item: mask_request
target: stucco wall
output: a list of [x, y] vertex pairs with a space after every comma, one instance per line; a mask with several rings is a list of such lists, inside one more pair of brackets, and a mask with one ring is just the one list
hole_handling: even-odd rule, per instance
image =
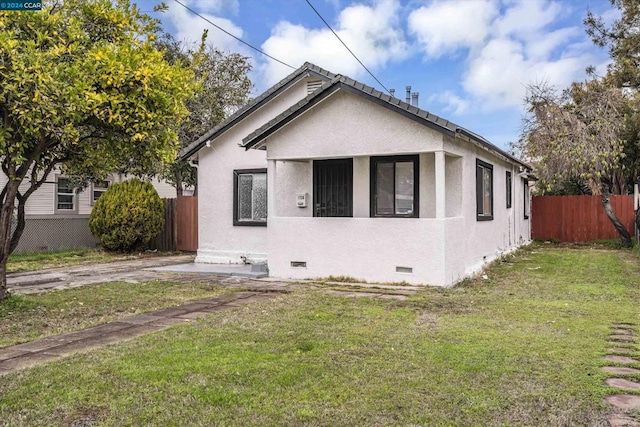
[[462, 215], [463, 186], [462, 184], [464, 169], [463, 157], [456, 157], [447, 155], [445, 158], [445, 177], [447, 185], [446, 186], [446, 207], [445, 212], [447, 217], [456, 217]]
[[411, 120], [352, 94], [338, 91], [272, 135], [267, 139], [269, 159], [297, 159], [349, 157], [376, 155], [407, 154], [442, 150], [443, 135]]
[[[485, 149], [460, 141], [458, 150], [463, 154], [463, 184], [462, 217], [449, 219], [446, 222], [447, 264], [448, 282], [454, 283], [481, 270], [483, 266], [503, 254], [509, 253], [521, 245], [531, 241], [530, 220], [524, 218], [524, 202], [523, 183], [519, 167], [500, 159]], [[475, 182], [476, 158], [493, 165], [493, 221], [477, 221], [476, 216]], [[506, 207], [506, 170], [512, 172], [513, 188], [511, 209]], [[457, 141], [447, 141], [452, 145]]]
[[[276, 204], [277, 208], [277, 216], [292, 217], [308, 217], [313, 216], [313, 194], [312, 190], [313, 172], [313, 166], [312, 161], [284, 161], [277, 163], [277, 174], [276, 197], [278, 201]], [[296, 195], [299, 193], [307, 193], [307, 208], [302, 208], [296, 206]]]
[[[407, 218], [269, 218], [269, 267], [271, 276], [301, 279], [344, 275], [361, 280], [376, 282], [406, 282], [410, 283], [444, 285], [444, 229], [436, 219]], [[396, 267], [412, 268], [413, 272], [409, 274], [396, 272]], [[290, 262], [306, 262], [306, 268], [292, 267]]]
[[[198, 219], [199, 247], [196, 261], [214, 263], [243, 263], [243, 257], [250, 261], [266, 260], [267, 255], [267, 230], [274, 213], [268, 212], [268, 226], [233, 226], [233, 171], [239, 169], [267, 168], [266, 151], [244, 149], [238, 146], [244, 137], [301, 99], [306, 96], [306, 78], [289, 88], [264, 106], [253, 113], [211, 143], [211, 147], [205, 147], [199, 151], [198, 184]], [[295, 211], [295, 194], [292, 194], [290, 205], [282, 204], [283, 209], [289, 209], [283, 213], [290, 215]], [[293, 193], [298, 192], [298, 183], [291, 181], [282, 184]], [[304, 163], [288, 163], [285, 167], [295, 171], [306, 167]], [[270, 193], [269, 197], [278, 197]]]

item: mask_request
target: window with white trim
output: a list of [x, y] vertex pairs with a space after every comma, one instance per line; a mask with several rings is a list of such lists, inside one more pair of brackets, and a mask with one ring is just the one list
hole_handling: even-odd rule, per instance
[[56, 211], [74, 211], [76, 207], [75, 204], [75, 190], [70, 184], [69, 179], [62, 177], [57, 177], [56, 182]]
[[101, 180], [99, 181], [95, 181], [92, 185], [93, 189], [92, 190], [92, 203], [95, 203], [100, 197], [108, 188], [110, 184], [110, 180]]
[[234, 170], [234, 189], [233, 224], [239, 226], [266, 226], [267, 220], [267, 169], [246, 169], [244, 170]]

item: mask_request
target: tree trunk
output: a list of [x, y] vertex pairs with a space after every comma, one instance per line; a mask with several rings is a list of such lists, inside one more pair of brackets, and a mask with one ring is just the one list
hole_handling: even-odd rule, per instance
[[176, 192], [177, 196], [182, 196], [183, 194], [183, 184], [181, 171], [176, 166], [175, 177], [174, 175]]
[[602, 202], [605, 212], [607, 216], [613, 224], [620, 236], [621, 242], [624, 247], [632, 247], [633, 245], [630, 234], [624, 225], [620, 221], [614, 211], [611, 205], [610, 200], [610, 194], [609, 189], [605, 183], [601, 187], [601, 196]]
[[16, 181], [10, 179], [5, 188], [6, 190], [0, 211], [0, 302], [8, 298], [9, 294], [6, 277], [6, 265], [10, 253], [11, 241], [11, 224], [13, 215], [13, 211], [17, 193], [20, 182]]
[[9, 296], [8, 288], [6, 278], [6, 261], [1, 263], [0, 264], [0, 277], [2, 278], [0, 282], [0, 302], [1, 302], [8, 298]]

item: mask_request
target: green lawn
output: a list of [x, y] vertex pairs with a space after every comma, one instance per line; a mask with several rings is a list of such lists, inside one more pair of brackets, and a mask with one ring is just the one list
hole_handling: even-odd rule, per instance
[[[12, 254], [9, 258], [7, 265], [7, 270], [9, 273], [38, 270], [46, 268], [100, 262], [108, 262], [135, 259], [152, 256], [157, 256], [159, 253], [148, 253], [126, 254], [108, 252], [100, 250], [82, 249], [69, 250], [46, 252], [33, 252]], [[160, 253], [160, 255], [167, 255], [171, 253]]]
[[330, 425], [377, 426], [416, 425], [491, 426], [606, 425], [604, 418], [611, 410], [601, 399], [615, 390], [602, 385], [606, 377], [601, 369], [612, 322], [640, 322], [640, 261], [635, 251], [555, 248], [538, 244], [488, 269], [488, 280], [477, 279], [452, 289], [428, 289], [406, 301], [358, 299], [324, 294], [320, 289], [299, 291], [230, 311], [216, 313], [207, 318], [118, 345], [0, 377], [0, 425], [151, 425], [172, 426], [195, 425]]

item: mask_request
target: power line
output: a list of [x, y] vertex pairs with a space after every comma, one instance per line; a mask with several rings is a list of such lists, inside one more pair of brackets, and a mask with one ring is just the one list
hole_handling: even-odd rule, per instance
[[199, 17], [213, 26], [218, 29], [222, 31], [236, 40], [256, 51], [269, 58], [275, 61], [292, 69], [296, 69], [296, 68], [268, 54], [258, 48], [234, 35], [197, 12], [178, 0], [173, 0], [177, 3], [190, 12]]
[[390, 94], [392, 93], [382, 83], [363, 63], [351, 50], [346, 44], [333, 29], [330, 25], [322, 16], [309, 0], [305, 0], [307, 4], [308, 4], [334, 35], [342, 44], [348, 51], [359, 63], [378, 84], [383, 88]]

